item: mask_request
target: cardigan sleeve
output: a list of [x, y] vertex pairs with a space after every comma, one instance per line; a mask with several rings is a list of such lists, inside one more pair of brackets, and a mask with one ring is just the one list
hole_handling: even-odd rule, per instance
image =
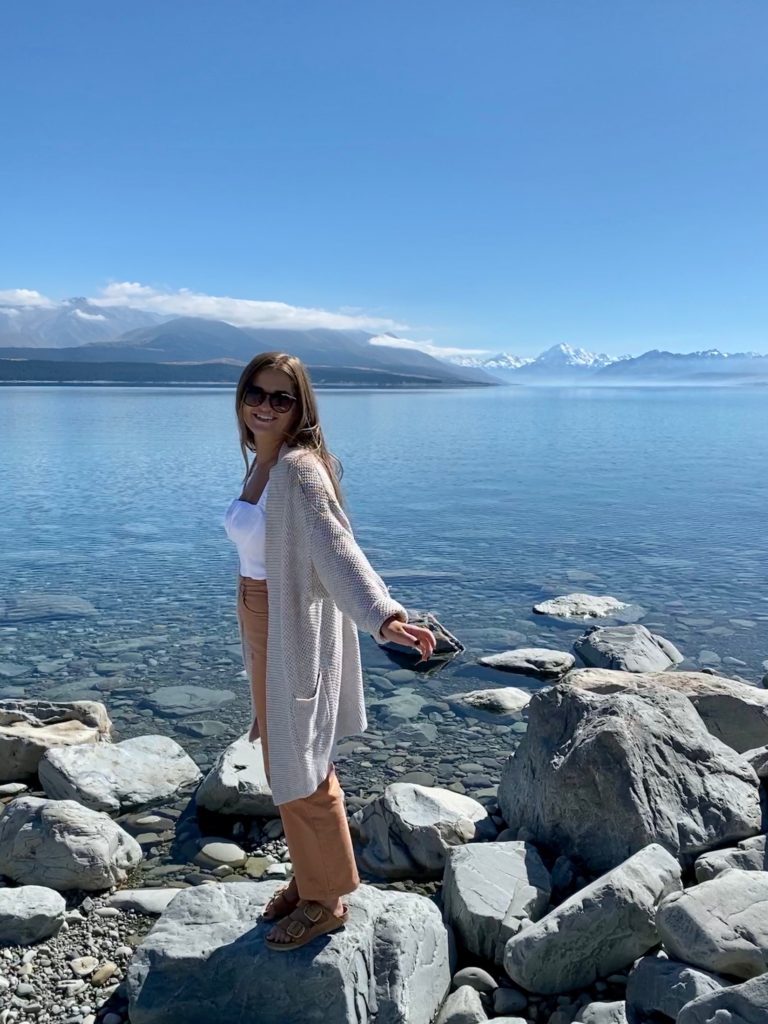
[[311, 544], [311, 557], [316, 572], [322, 584], [340, 610], [351, 618], [360, 629], [371, 634], [378, 644], [387, 643], [380, 631], [386, 619], [394, 615], [403, 622], [409, 621], [406, 609], [390, 596], [386, 584], [373, 568], [354, 538], [348, 518], [336, 500], [329, 496], [321, 504], [312, 529]]

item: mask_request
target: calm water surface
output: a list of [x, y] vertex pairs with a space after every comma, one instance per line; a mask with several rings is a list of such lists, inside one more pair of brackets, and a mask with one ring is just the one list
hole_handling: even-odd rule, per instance
[[[357, 539], [398, 600], [412, 608], [430, 609], [466, 644], [467, 652], [428, 682], [432, 696], [491, 685], [536, 683], [476, 666], [476, 656], [524, 644], [568, 649], [584, 628], [531, 614], [534, 601], [575, 590], [610, 594], [648, 609], [642, 622], [677, 644], [691, 667], [710, 665], [757, 682], [768, 658], [768, 530], [768, 389], [589, 389], [504, 387], [436, 392], [318, 392], [327, 442], [344, 464], [343, 485]], [[248, 702], [237, 651], [235, 608], [236, 555], [221, 526], [225, 507], [239, 491], [243, 467], [238, 447], [231, 390], [21, 387], [0, 390], [0, 596], [47, 591], [83, 597], [97, 607], [96, 617], [0, 625], [0, 687], [5, 694], [67, 696], [104, 694], [124, 735], [145, 731], [152, 713], [137, 696], [178, 682], [235, 692], [226, 712], [236, 736], [247, 726]], [[360, 636], [364, 661], [374, 680], [399, 667], [367, 636]], [[185, 716], [176, 712], [165, 732], [181, 728]]]

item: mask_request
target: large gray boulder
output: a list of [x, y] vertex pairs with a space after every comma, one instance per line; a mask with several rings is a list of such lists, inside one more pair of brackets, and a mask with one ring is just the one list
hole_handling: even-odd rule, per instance
[[10, 802], [0, 818], [0, 873], [21, 884], [42, 885], [61, 891], [76, 888], [88, 890], [103, 890], [122, 882], [130, 870], [142, 859], [142, 851], [138, 842], [104, 813], [93, 811], [72, 800], [52, 800], [22, 795]]
[[520, 930], [522, 923], [540, 918], [547, 907], [551, 890], [549, 874], [534, 846], [523, 842], [477, 843], [451, 848], [447, 853], [442, 892], [444, 914], [467, 949], [476, 956], [502, 965], [505, 941]]
[[753, 770], [739, 755], [709, 734], [688, 699], [678, 693], [656, 688], [634, 693], [591, 693], [564, 683], [535, 693], [528, 707], [528, 728], [514, 756], [505, 764], [499, 788], [499, 806], [510, 829], [527, 829], [526, 838], [581, 861], [594, 872], [608, 870], [651, 842], [658, 842], [678, 857], [690, 857], [718, 845], [761, 832], [759, 782]]
[[720, 991], [731, 983], [715, 974], [697, 969], [686, 963], [670, 959], [665, 955], [651, 955], [638, 959], [628, 977], [626, 991], [626, 1012], [628, 1024], [644, 1024], [649, 1019], [653, 1020], [659, 1014], [674, 1021], [683, 1007], [694, 999]]
[[345, 899], [351, 910], [346, 927], [285, 954], [267, 950], [263, 940], [270, 925], [259, 917], [277, 883], [241, 882], [199, 886], [179, 892], [136, 950], [125, 974], [131, 1024], [209, 1024], [211, 1019], [258, 1024], [430, 1024], [450, 987], [448, 937], [437, 906], [427, 898], [362, 886]]
[[57, 702], [41, 699], [6, 698], [0, 701], [0, 782], [30, 780], [36, 777], [39, 761], [48, 748], [77, 745], [92, 745], [109, 741], [112, 728], [105, 706], [99, 702], [84, 700]]
[[704, 995], [683, 1007], [677, 1018], [676, 1024], [764, 1024], [768, 1018], [768, 973], [708, 995]]
[[24, 885], [16, 887], [0, 888], [0, 944], [25, 945], [34, 943], [55, 935], [63, 925], [65, 918], [66, 902], [60, 894], [47, 886]]
[[82, 745], [52, 748], [45, 752], [38, 765], [39, 778], [47, 796], [58, 799], [73, 799], [94, 810], [112, 813], [138, 808], [155, 801], [174, 796], [182, 789], [196, 784], [203, 774], [193, 760], [174, 739], [161, 735], [145, 735], [127, 739], [117, 744]]
[[613, 626], [591, 626], [574, 644], [574, 649], [586, 664], [609, 669], [616, 669], [634, 672], [661, 671], [684, 660], [683, 656], [671, 642], [660, 636], [652, 633], [642, 624], [624, 624]]
[[250, 742], [247, 734], [244, 734], [222, 751], [198, 788], [196, 794], [196, 804], [208, 810], [223, 814], [247, 816], [278, 817], [279, 813], [274, 803], [270, 786], [265, 773], [261, 740]]
[[743, 753], [760, 775], [759, 767], [766, 759], [758, 748], [768, 744], [768, 690], [737, 680], [701, 672], [677, 671], [646, 672], [636, 673], [600, 668], [573, 669], [566, 675], [562, 682], [593, 692], [604, 693], [638, 691], [659, 687], [676, 691], [688, 697], [705, 723], [710, 733], [738, 752]]
[[656, 924], [665, 948], [673, 958], [713, 972], [747, 979], [768, 971], [768, 917], [764, 909], [768, 902], [768, 872], [745, 871], [733, 868], [725, 871], [710, 880], [691, 887], [683, 892], [673, 893], [663, 901], [658, 910]]
[[383, 794], [355, 813], [350, 820], [351, 830], [362, 846], [359, 859], [366, 870], [384, 878], [442, 877], [447, 851], [452, 847], [476, 840], [496, 838], [497, 830], [484, 806], [468, 796], [437, 787], [428, 787], [410, 783], [394, 783], [387, 786]]
[[569, 898], [536, 923], [531, 924], [507, 941], [504, 954], [504, 969], [515, 983], [530, 992], [551, 995], [587, 987], [595, 981], [627, 966], [658, 943], [659, 937], [654, 922], [656, 908], [666, 896], [681, 889], [680, 867], [675, 859], [658, 844], [653, 843]]
[[738, 868], [743, 870], [760, 871], [768, 871], [768, 850], [767, 846], [768, 836], [762, 835], [741, 841], [736, 847], [713, 851], [702, 855], [695, 861], [695, 874], [698, 882], [710, 880], [729, 868]]

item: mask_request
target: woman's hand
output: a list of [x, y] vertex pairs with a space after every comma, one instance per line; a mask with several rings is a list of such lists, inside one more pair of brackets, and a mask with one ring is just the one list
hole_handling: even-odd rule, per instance
[[388, 641], [419, 650], [421, 655], [419, 662], [429, 660], [435, 647], [436, 641], [433, 633], [429, 628], [403, 622], [395, 616], [391, 616], [381, 628], [381, 635]]

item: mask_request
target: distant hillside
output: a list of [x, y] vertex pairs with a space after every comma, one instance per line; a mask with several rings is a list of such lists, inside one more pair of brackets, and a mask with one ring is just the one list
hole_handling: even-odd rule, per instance
[[0, 302], [0, 345], [35, 348], [61, 348], [111, 340], [132, 329], [160, 322], [168, 318], [156, 314], [128, 308], [95, 306], [82, 297], [73, 297], [53, 307], [20, 307]]
[[[371, 334], [359, 331], [312, 330], [306, 331], [242, 328], [220, 321], [184, 316], [131, 330], [114, 339], [65, 348], [57, 347], [34, 349], [34, 359], [75, 363], [98, 362], [121, 363], [143, 362], [160, 363], [207, 363], [213, 360], [244, 365], [260, 351], [281, 350], [297, 355], [305, 364], [343, 370], [349, 379], [354, 379], [354, 371], [369, 371], [423, 379], [428, 386], [475, 384], [493, 386], [499, 382], [481, 369], [457, 367], [419, 351], [396, 346], [370, 344]], [[0, 358], [30, 358], [33, 354], [28, 347], [16, 346], [0, 348]]]
[[[233, 387], [239, 378], [242, 367], [234, 363], [216, 362], [182, 364], [131, 362], [45, 360], [25, 358], [4, 358], [0, 356], [0, 384], [27, 383], [70, 384], [78, 383], [139, 385], [172, 384], [227, 384]], [[361, 388], [412, 387], [446, 388], [467, 386], [467, 382], [442, 380], [422, 374], [400, 373], [384, 370], [309, 365], [308, 370], [314, 386]]]

